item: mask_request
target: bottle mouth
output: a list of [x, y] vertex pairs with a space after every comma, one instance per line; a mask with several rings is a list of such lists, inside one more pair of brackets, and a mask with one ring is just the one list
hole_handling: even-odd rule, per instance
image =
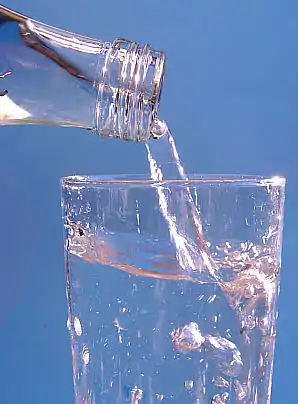
[[152, 101], [154, 105], [153, 112], [154, 118], [156, 118], [159, 105], [162, 93], [163, 85], [164, 81], [165, 69], [166, 61], [164, 53], [160, 51], [156, 51], [152, 49], [152, 56], [155, 63], [153, 64], [155, 65], [154, 72], [154, 79], [153, 81], [154, 85]]
[[160, 121], [157, 118], [158, 110], [162, 93], [165, 71], [165, 54], [160, 51], [152, 49], [149, 45], [145, 45], [142, 49], [142, 56], [140, 60], [140, 64], [143, 64], [145, 73], [143, 77], [143, 82], [139, 98], [140, 98], [139, 112], [140, 119], [138, 125], [137, 136], [139, 141], [145, 141], [152, 137], [161, 137], [155, 127], [158, 126]]
[[136, 43], [121, 38], [115, 40], [110, 49], [106, 55], [104, 68], [102, 74], [102, 84], [99, 89], [96, 111], [96, 116], [95, 129], [101, 136], [114, 137], [137, 142], [142, 141], [147, 141], [152, 135], [152, 129], [156, 119], [162, 91], [165, 71], [165, 56], [163, 52], [152, 49], [149, 45], [141, 46]]

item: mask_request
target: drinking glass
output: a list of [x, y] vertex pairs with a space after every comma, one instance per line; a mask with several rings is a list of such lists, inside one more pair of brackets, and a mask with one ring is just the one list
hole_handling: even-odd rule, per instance
[[277, 312], [277, 302], [279, 290], [285, 180], [281, 177], [213, 176], [194, 175], [188, 180], [153, 181], [144, 176], [76, 176], [63, 178], [61, 182], [69, 313], [67, 323], [71, 341], [75, 398], [77, 404], [167, 403], [171, 404], [206, 403], [270, 404]]

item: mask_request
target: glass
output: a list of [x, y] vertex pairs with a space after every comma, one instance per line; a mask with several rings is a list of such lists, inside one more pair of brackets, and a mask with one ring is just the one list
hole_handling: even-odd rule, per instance
[[[61, 180], [63, 209], [68, 302], [69, 306], [68, 326], [71, 341], [75, 398], [77, 404], [146, 403], [217, 403], [270, 404], [279, 287], [285, 179], [279, 177], [219, 176], [193, 176], [188, 180], [153, 181], [143, 176], [121, 176], [69, 177]], [[179, 235], [189, 245], [194, 263], [197, 241], [190, 211], [184, 195], [191, 193], [193, 202], [199, 210], [206, 251], [214, 263], [213, 271], [203, 265], [193, 268], [179, 265], [177, 245], [173, 243], [169, 226], [162, 213], [160, 191], [165, 195], [171, 194], [166, 203], [176, 204], [174, 211]]]
[[101, 136], [122, 138], [126, 140], [143, 141], [149, 138], [162, 135], [161, 133], [152, 133], [152, 129], [159, 128], [157, 113], [163, 81], [165, 64], [165, 57], [163, 53], [152, 49], [149, 45], [141, 46], [135, 42], [119, 38], [112, 42], [92, 39], [43, 24], [0, 5], [0, 76], [1, 80], [0, 95], [0, 124], [44, 124], [85, 128], [93, 131]]

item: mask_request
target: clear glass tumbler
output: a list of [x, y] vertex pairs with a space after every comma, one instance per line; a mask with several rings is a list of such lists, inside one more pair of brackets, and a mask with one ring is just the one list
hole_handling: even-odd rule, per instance
[[70, 332], [73, 363], [75, 398], [77, 404], [167, 403], [178, 404], [198, 403], [261, 404], [270, 403], [280, 272], [281, 248], [285, 179], [278, 177], [271, 178], [242, 176], [193, 176], [187, 181], [175, 180], [155, 182], [143, 176], [119, 176], [69, 177], [62, 179], [62, 204], [63, 208], [68, 302], [69, 306], [68, 328]]

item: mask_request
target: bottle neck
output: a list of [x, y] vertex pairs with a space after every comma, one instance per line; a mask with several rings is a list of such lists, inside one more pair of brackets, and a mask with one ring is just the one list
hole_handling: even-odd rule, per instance
[[136, 141], [143, 141], [149, 138], [155, 121], [163, 82], [165, 59], [162, 52], [155, 51], [148, 46], [140, 47], [137, 43], [118, 38], [114, 43], [96, 40], [55, 28], [33, 20], [0, 6], [0, 78], [0, 124], [19, 124], [32, 123], [82, 127], [92, 130], [99, 135]]
[[118, 38], [112, 45], [106, 54], [104, 64], [99, 63], [97, 75], [97, 80], [94, 85], [98, 87], [98, 96], [96, 105], [95, 116], [94, 130], [102, 136], [115, 137], [127, 140], [140, 141], [145, 141], [149, 138], [156, 119], [161, 93], [163, 83], [165, 64], [165, 58], [163, 53], [152, 49], [148, 44], [141, 48], [137, 43]]

